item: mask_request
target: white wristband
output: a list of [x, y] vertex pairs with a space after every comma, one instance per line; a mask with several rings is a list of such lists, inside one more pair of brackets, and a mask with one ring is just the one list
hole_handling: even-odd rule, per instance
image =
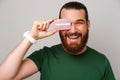
[[31, 43], [34, 43], [38, 40], [36, 40], [31, 36], [29, 34], [30, 31], [26, 31], [24, 34], [24, 37], [28, 39]]

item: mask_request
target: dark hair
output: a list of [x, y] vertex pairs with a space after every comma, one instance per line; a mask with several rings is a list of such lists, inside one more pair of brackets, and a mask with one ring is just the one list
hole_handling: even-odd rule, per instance
[[74, 9], [78, 10], [82, 9], [86, 11], [85, 12], [86, 21], [88, 21], [88, 13], [87, 9], [85, 5], [81, 3], [76, 1], [71, 1], [73, 2], [69, 2], [63, 5], [60, 10], [59, 14], [59, 18], [61, 18], [61, 13], [62, 9], [65, 9], [63, 8], [68, 9]]

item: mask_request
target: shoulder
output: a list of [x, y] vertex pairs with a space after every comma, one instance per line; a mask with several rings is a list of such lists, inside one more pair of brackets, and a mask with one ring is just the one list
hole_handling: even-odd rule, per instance
[[88, 47], [88, 51], [91, 56], [93, 56], [93, 59], [95, 59], [99, 61], [105, 62], [108, 61], [108, 60], [105, 54], [101, 53], [101, 52], [90, 47]]
[[52, 47], [45, 46], [42, 48], [34, 51], [33, 53], [38, 53], [36, 54], [41, 53], [42, 53], [50, 51], [55, 50], [59, 48], [60, 48], [61, 44], [57, 44], [57, 45], [50, 46]]
[[42, 56], [46, 56], [45, 55], [54, 51], [59, 48], [61, 44], [57, 44], [59, 45], [50, 46], [52, 47], [44, 46], [43, 48], [36, 50], [33, 52], [32, 53], [29, 57], [32, 56], [38, 57]]
[[[96, 63], [97, 63], [97, 65], [105, 67], [110, 64], [108, 59], [105, 54], [102, 53], [92, 48], [88, 47], [88, 49], [89, 53], [88, 53], [91, 59]], [[99, 63], [99, 64], [98, 65], [98, 63]]]
[[93, 54], [93, 55], [105, 57], [105, 54], [101, 53], [101, 52], [90, 47], [88, 47], [88, 49], [89, 53]]
[[58, 45], [54, 45], [50, 47], [45, 46], [42, 50], [46, 52], [51, 52], [49, 53], [53, 52], [52, 53], [60, 50], [61, 48], [62, 50], [62, 44], [56, 44]]
[[32, 55], [41, 56], [46, 56], [50, 54], [51, 55], [55, 53], [59, 50], [60, 50], [60, 49], [62, 45], [60, 44], [56, 44], [58, 45], [54, 45], [50, 47], [46, 46], [45, 46], [41, 49], [37, 50], [32, 53]]

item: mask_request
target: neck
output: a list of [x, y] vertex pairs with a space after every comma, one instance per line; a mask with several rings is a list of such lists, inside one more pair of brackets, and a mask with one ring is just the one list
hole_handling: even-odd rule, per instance
[[82, 54], [87, 50], [87, 46], [85, 45], [81, 51], [76, 54], [77, 55]]

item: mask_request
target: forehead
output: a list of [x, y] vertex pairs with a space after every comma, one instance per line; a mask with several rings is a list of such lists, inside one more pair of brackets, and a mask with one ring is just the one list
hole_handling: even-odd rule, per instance
[[84, 19], [85, 21], [85, 11], [82, 9], [76, 10], [78, 9], [62, 9], [61, 14], [61, 18], [68, 18], [72, 20], [73, 21], [80, 19]]

